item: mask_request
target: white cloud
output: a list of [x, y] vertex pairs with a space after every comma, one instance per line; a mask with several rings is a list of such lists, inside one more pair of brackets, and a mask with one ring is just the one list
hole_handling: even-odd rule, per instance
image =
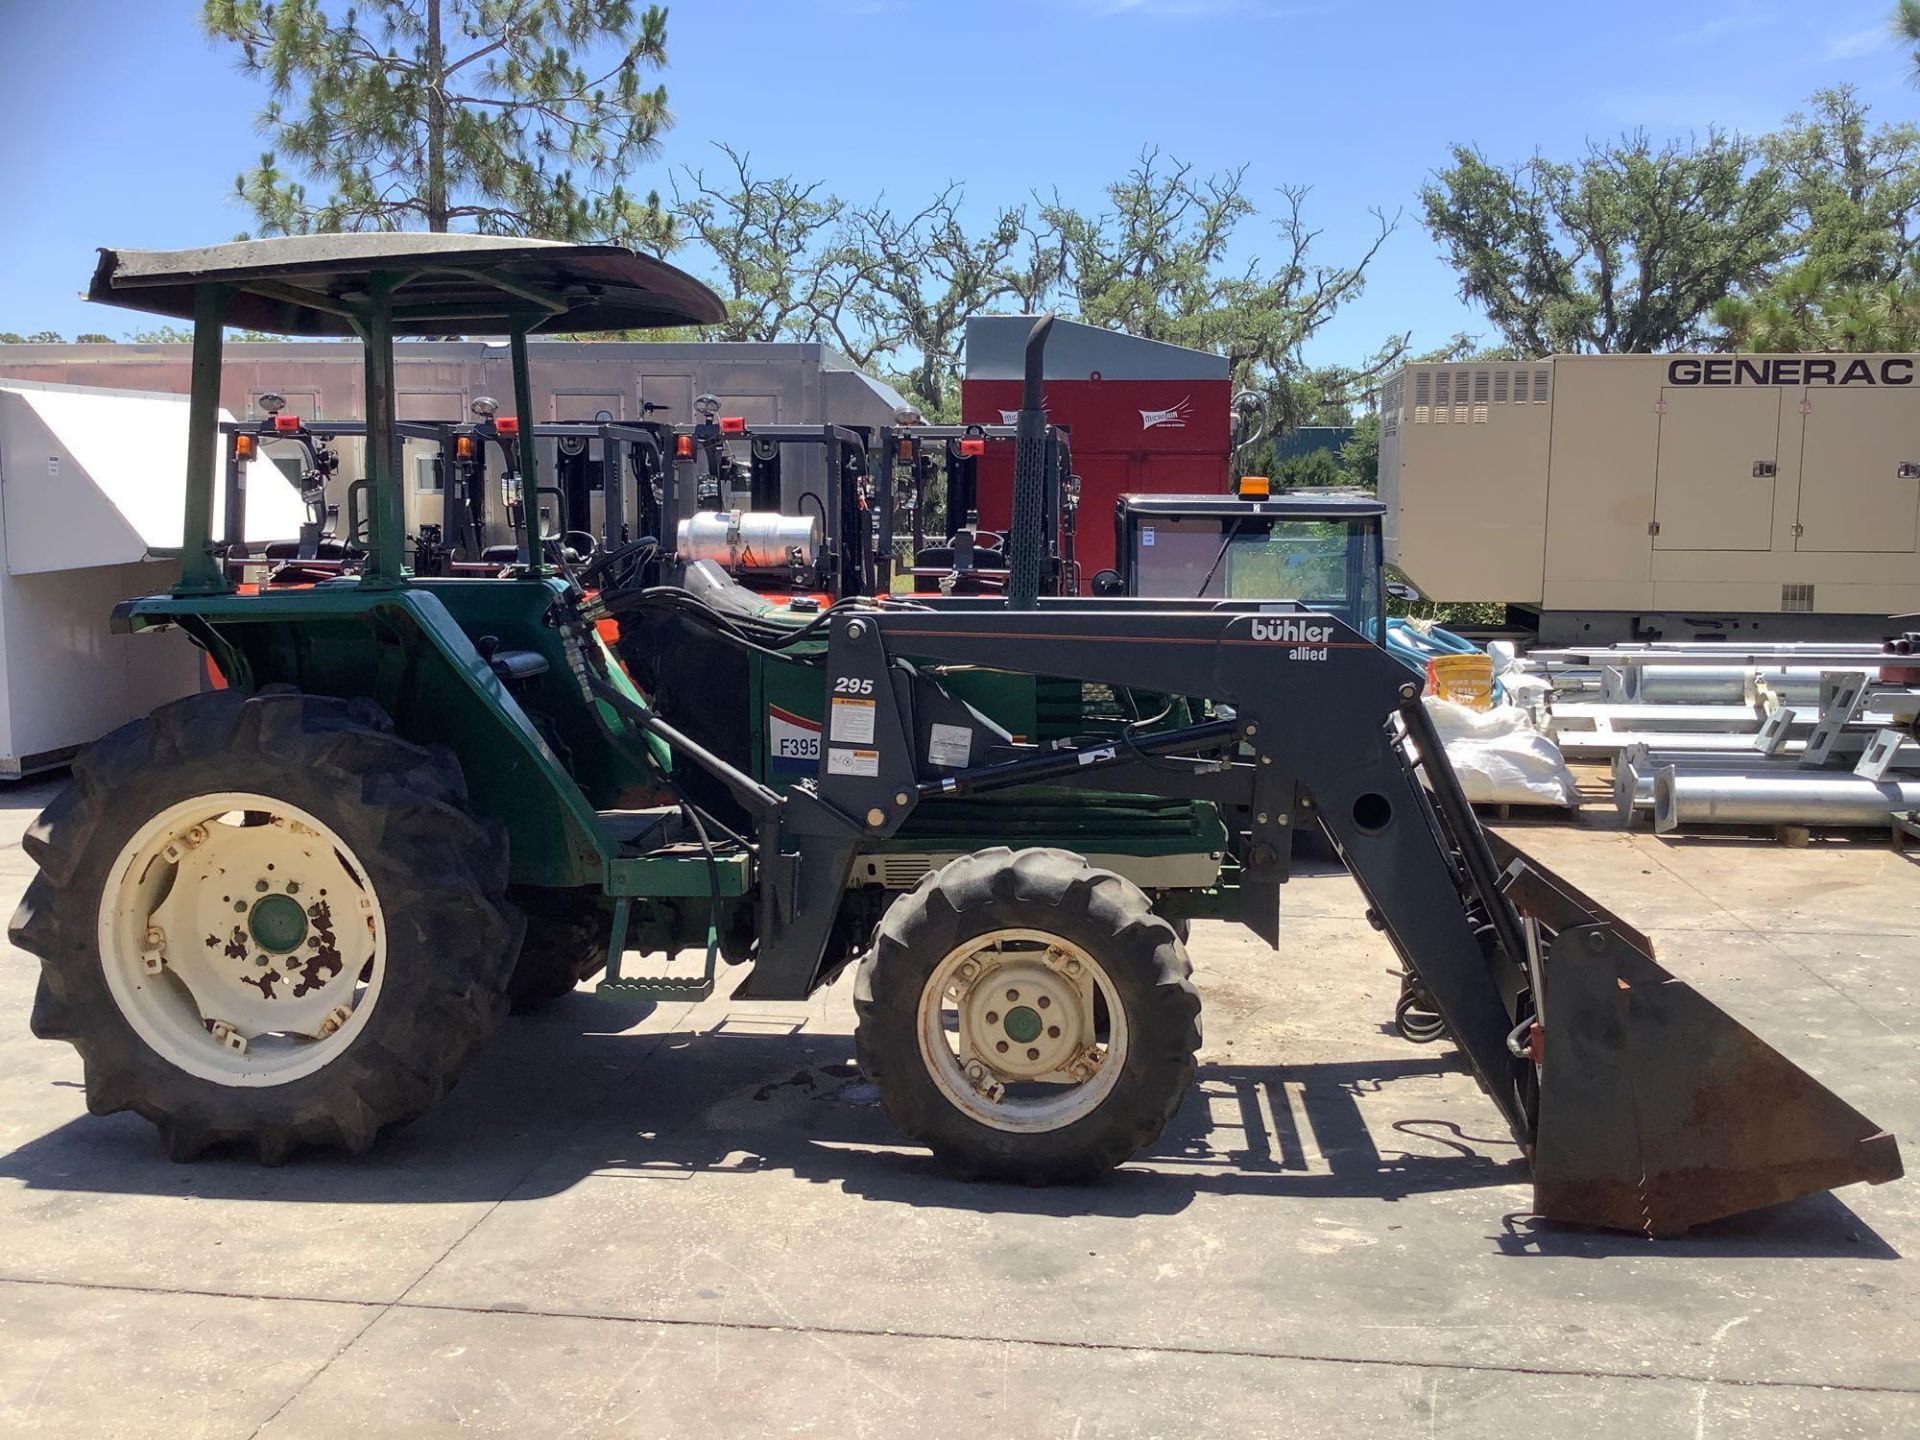
[[1731, 8], [1670, 36], [1669, 43], [1678, 46], [1694, 45], [1771, 25], [1777, 17], [1771, 10], [1762, 8], [1750, 0], [1743, 0]]
[[1832, 36], [1828, 39], [1825, 55], [1828, 60], [1846, 60], [1860, 58], [1878, 49], [1888, 39], [1888, 28], [1884, 25], [1876, 25]]

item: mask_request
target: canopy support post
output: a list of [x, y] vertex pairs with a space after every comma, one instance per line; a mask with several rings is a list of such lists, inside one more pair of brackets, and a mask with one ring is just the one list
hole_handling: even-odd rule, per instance
[[214, 552], [212, 540], [214, 491], [222, 369], [224, 320], [231, 292], [228, 286], [207, 283], [195, 289], [182, 549], [182, 572], [174, 591], [177, 596], [221, 593], [228, 589], [224, 565]]
[[385, 590], [406, 584], [404, 495], [400, 479], [400, 440], [395, 409], [392, 298], [396, 283], [393, 275], [374, 275], [362, 333], [365, 377], [365, 414], [367, 429], [364, 461], [370, 499], [368, 551], [361, 587]]

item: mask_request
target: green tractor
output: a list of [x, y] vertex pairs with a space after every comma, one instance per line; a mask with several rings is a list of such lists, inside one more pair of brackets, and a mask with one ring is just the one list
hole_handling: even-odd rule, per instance
[[[856, 966], [857, 1055], [894, 1124], [961, 1175], [1039, 1182], [1096, 1177], [1154, 1142], [1195, 1075], [1200, 1005], [1182, 936], [1189, 915], [1230, 917], [1275, 945], [1293, 825], [1323, 825], [1420, 992], [1533, 1163], [1541, 1215], [1657, 1232], [1900, 1169], [1894, 1140], [1660, 968], [1639, 933], [1481, 828], [1458, 790], [1409, 672], [1338, 617], [1285, 601], [1040, 598], [1046, 459], [1039, 322], [1029, 349], [1004, 595], [855, 599], [779, 613], [713, 570], [656, 555], [645, 584], [556, 568], [530, 505], [520, 561], [505, 578], [418, 578], [406, 567], [393, 378], [395, 336], [505, 331], [519, 417], [533, 415], [527, 335], [713, 322], [720, 302], [682, 272], [617, 248], [452, 235], [344, 235], [257, 241], [182, 252], [102, 251], [92, 298], [194, 322], [191, 429], [179, 584], [117, 607], [123, 631], [180, 628], [206, 651], [224, 687], [170, 704], [94, 745], [25, 841], [38, 868], [10, 932], [43, 965], [32, 1027], [80, 1050], [90, 1110], [145, 1115], [181, 1158], [230, 1142], [277, 1162], [304, 1144], [360, 1149], [432, 1107], [486, 1042], [516, 995], [532, 1004], [605, 966], [601, 990], [657, 999], [704, 999], [723, 960], [743, 968], [736, 999], [800, 999]], [[239, 594], [212, 534], [224, 326], [361, 340], [366, 373], [365, 559], [356, 575]], [[634, 954], [703, 953], [704, 969], [632, 974]], [[528, 446], [520, 483], [539, 486]]]

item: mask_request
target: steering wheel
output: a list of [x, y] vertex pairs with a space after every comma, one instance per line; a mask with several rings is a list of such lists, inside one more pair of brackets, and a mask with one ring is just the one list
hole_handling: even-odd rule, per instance
[[[590, 532], [578, 530], [567, 530], [562, 533], [561, 539], [563, 546], [573, 551], [579, 558], [579, 563], [584, 564], [590, 563], [598, 557], [600, 550], [599, 539]], [[583, 540], [584, 546], [576, 543]]]

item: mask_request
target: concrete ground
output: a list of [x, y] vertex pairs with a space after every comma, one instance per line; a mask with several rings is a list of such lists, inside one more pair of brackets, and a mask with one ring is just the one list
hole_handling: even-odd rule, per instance
[[[357, 1162], [314, 1156], [271, 1171], [234, 1157], [171, 1165], [142, 1120], [86, 1115], [75, 1053], [27, 1034], [36, 963], [15, 951], [0, 964], [0, 1434], [602, 1434], [1469, 1436], [1838, 1436], [1920, 1434], [1920, 1202], [1915, 1182], [1817, 1197], [1667, 1244], [1534, 1223], [1525, 1172], [1495, 1113], [1445, 1049], [1409, 1046], [1386, 1031], [1392, 963], [1344, 874], [1318, 873], [1287, 887], [1285, 948], [1274, 957], [1226, 925], [1197, 925], [1192, 949], [1206, 1003], [1206, 1044], [1197, 1089], [1153, 1153], [1094, 1189], [1046, 1191], [950, 1183], [893, 1136], [852, 1063], [847, 983], [806, 1005], [625, 1007], [580, 993], [539, 1018], [513, 1020], [443, 1108]], [[1683, 839], [1530, 826], [1511, 830], [1521, 844], [1655, 934], [1666, 962], [1862, 1109], [1906, 1138], [1920, 1131], [1920, 873], [1914, 861], [1868, 843], [1789, 850], [1751, 839]], [[29, 870], [16, 839], [52, 786], [0, 791], [0, 912], [10, 912]]]

